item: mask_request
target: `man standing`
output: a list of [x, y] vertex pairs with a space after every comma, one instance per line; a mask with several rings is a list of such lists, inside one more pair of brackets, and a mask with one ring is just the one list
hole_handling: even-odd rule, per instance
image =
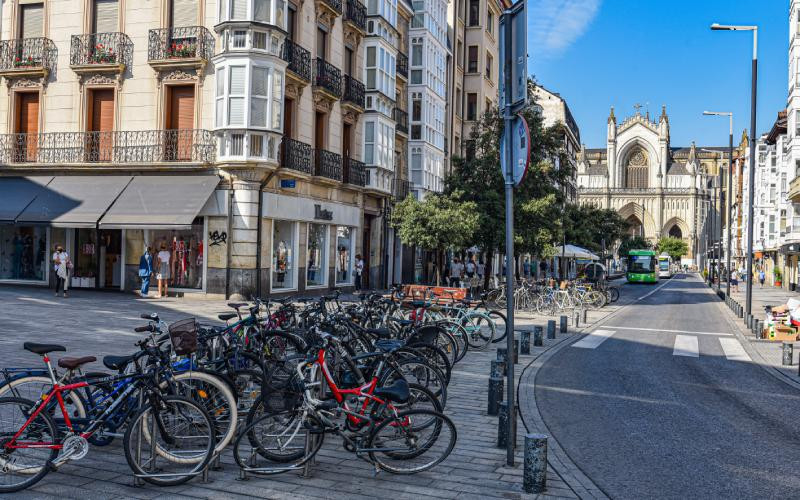
[[152, 249], [148, 246], [143, 254], [140, 258], [139, 269], [139, 276], [141, 279], [141, 283], [140, 296], [144, 297], [148, 296], [150, 280], [153, 272], [153, 262]]
[[463, 265], [458, 258], [454, 258], [452, 263], [450, 267], [450, 286], [460, 287], [460, 284], [464, 269]]

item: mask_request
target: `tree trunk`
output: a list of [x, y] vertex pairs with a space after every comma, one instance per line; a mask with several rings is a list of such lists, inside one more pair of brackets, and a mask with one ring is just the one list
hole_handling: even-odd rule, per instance
[[490, 248], [486, 252], [486, 260], [484, 264], [484, 281], [483, 286], [484, 290], [488, 290], [489, 286], [489, 282], [492, 270], [492, 263], [494, 255], [494, 250]]

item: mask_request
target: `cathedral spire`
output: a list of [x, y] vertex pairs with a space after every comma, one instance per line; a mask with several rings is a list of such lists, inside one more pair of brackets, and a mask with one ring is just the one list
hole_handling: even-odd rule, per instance
[[614, 112], [614, 108], [612, 105], [610, 109], [610, 114], [608, 118], [608, 123], [616, 123], [616, 118]]
[[666, 113], [666, 105], [662, 105], [662, 109], [659, 121], [667, 121], [668, 123], [668, 117]]
[[696, 146], [694, 141], [692, 141], [687, 161], [688, 164], [696, 163], [697, 159], [697, 155]]

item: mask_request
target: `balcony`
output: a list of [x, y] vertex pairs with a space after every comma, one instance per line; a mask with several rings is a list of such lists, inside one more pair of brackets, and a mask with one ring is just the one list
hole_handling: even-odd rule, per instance
[[57, 50], [53, 41], [47, 38], [41, 37], [37, 38], [30, 38], [0, 41], [0, 76], [11, 77], [37, 77], [45, 79], [55, 68], [57, 57]]
[[348, 157], [345, 157], [344, 161], [343, 182], [349, 184], [364, 187], [366, 184], [366, 172], [364, 163]]
[[351, 31], [358, 41], [366, 34], [366, 7], [358, 0], [346, 0], [343, 18], [345, 25], [345, 30]]
[[78, 74], [104, 72], [121, 74], [131, 65], [133, 45], [129, 37], [125, 33], [115, 32], [111, 33], [98, 33], [71, 36], [70, 59], [70, 67]]
[[333, 26], [335, 18], [342, 14], [342, 0], [315, 0], [316, 14], [317, 20], [331, 27]]
[[314, 92], [319, 93], [331, 101], [340, 99], [342, 95], [342, 84], [341, 71], [330, 63], [321, 58], [316, 58], [313, 79]]
[[401, 77], [407, 81], [408, 77], [408, 56], [402, 52], [398, 52], [396, 63], [396, 72], [397, 76]]
[[341, 155], [322, 149], [315, 149], [315, 159], [314, 174], [315, 176], [341, 182], [342, 180], [342, 159]]
[[214, 37], [208, 29], [202, 26], [190, 26], [188, 27], [181, 27], [154, 29], [149, 30], [148, 51], [148, 61], [151, 66], [158, 70], [187, 67], [200, 69], [204, 67], [214, 54]]
[[136, 164], [181, 162], [194, 163], [209, 163], [214, 160], [216, 144], [211, 132], [207, 130], [180, 129], [176, 130], [114, 131], [108, 132], [59, 132], [35, 134], [0, 134], [0, 163], [9, 164], [30, 164], [53, 165], [97, 163], [118, 164]]
[[342, 100], [344, 104], [350, 105], [356, 112], [362, 112], [365, 105], [365, 88], [363, 83], [356, 79], [348, 75], [344, 75], [343, 88], [344, 86]]
[[311, 66], [311, 59], [310, 52], [301, 46], [287, 39], [284, 42], [282, 53], [282, 59], [288, 63], [288, 71], [287, 76], [292, 79], [302, 86], [307, 85], [311, 80], [312, 75]]
[[791, 203], [800, 203], [800, 175], [791, 181], [789, 185], [788, 198]]
[[395, 107], [393, 110], [393, 119], [396, 123], [395, 129], [396, 133], [402, 134], [408, 137], [408, 116], [407, 112]]
[[393, 191], [393, 195], [396, 200], [404, 200], [408, 195], [411, 191], [412, 183], [407, 180], [399, 179], [395, 178], [394, 181]]
[[281, 146], [281, 167], [308, 175], [313, 175], [313, 169], [312, 158], [313, 148], [309, 145], [300, 141], [295, 140], [288, 137], [284, 137]]

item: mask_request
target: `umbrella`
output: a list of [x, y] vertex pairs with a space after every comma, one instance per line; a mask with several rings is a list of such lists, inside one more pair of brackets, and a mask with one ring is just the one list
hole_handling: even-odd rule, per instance
[[573, 245], [567, 245], [564, 247], [560, 246], [554, 247], [554, 257], [561, 257], [563, 252], [563, 257], [595, 260], [599, 260], [599, 256], [584, 248]]

